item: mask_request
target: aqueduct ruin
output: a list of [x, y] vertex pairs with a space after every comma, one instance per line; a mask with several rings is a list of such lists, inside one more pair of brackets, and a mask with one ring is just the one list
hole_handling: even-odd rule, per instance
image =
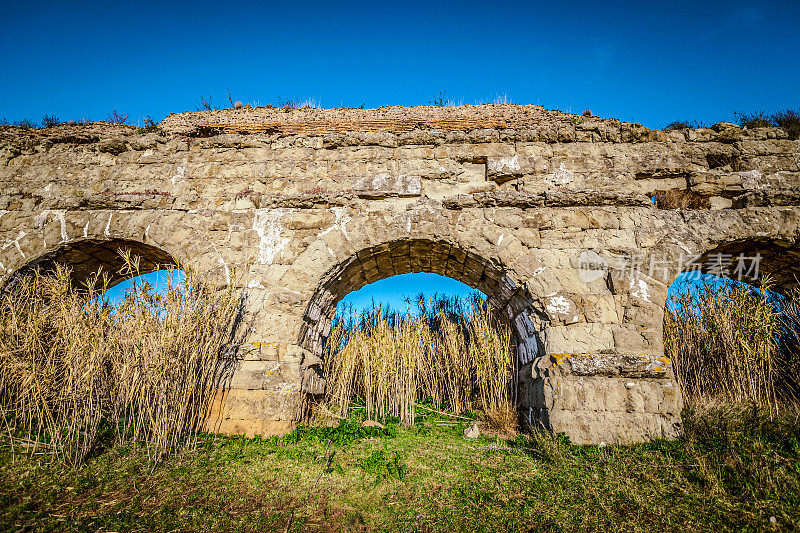
[[[338, 300], [349, 292], [382, 278], [409, 272], [433, 272], [454, 278], [484, 292], [514, 327], [519, 369], [520, 406], [524, 414], [577, 442], [628, 442], [676, 433], [682, 402], [663, 348], [662, 324], [667, 287], [684, 268], [735, 269], [757, 256], [760, 273], [772, 273], [779, 289], [796, 286], [800, 260], [800, 141], [788, 140], [783, 129], [745, 129], [726, 123], [699, 130], [652, 131], [636, 124], [570, 115], [531, 106], [507, 105], [329, 110], [260, 108], [170, 115], [157, 132], [142, 133], [130, 126], [96, 123], [31, 130], [0, 126], [0, 286], [31, 266], [65, 262], [79, 278], [101, 267], [113, 274], [120, 266], [116, 250], [123, 247], [141, 256], [143, 272], [173, 262], [214, 273], [218, 280], [240, 284], [246, 295], [246, 336], [240, 363], [214, 413], [213, 429], [227, 433], [280, 434], [295, 425], [302, 390], [320, 392], [319, 354]], [[674, 209], [651, 201], [659, 193], [694, 197], [697, 209]]]

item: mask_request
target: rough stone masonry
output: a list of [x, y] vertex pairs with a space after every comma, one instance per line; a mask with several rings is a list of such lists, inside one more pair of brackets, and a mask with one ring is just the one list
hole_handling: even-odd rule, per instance
[[[652, 131], [639, 125], [548, 111], [536, 106], [492, 105], [334, 110], [261, 108], [170, 115], [153, 132], [143, 133], [130, 126], [99, 123], [32, 130], [0, 126], [0, 286], [32, 266], [66, 262], [78, 278], [101, 267], [113, 274], [119, 267], [118, 249], [126, 247], [142, 257], [143, 272], [171, 262], [213, 273], [216, 279], [240, 285], [246, 296], [246, 336], [237, 368], [225, 392], [218, 395], [211, 425], [220, 432], [270, 435], [288, 432], [297, 421], [302, 392], [319, 393], [324, 387], [320, 355], [337, 302], [346, 294], [378, 279], [409, 272], [436, 272], [482, 290], [513, 326], [518, 371], [518, 401], [523, 415], [580, 443], [639, 441], [677, 433], [682, 401], [663, 347], [662, 322], [667, 288], [681, 271], [694, 268], [717, 273], [772, 274], [779, 290], [797, 286], [800, 216], [800, 143], [778, 128], [745, 129], [725, 123], [698, 130]], [[696, 209], [674, 209], [652, 198], [693, 198]]]

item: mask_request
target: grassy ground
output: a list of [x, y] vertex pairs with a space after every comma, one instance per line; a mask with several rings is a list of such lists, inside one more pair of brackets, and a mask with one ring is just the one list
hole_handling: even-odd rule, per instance
[[633, 531], [749, 529], [784, 530], [800, 524], [800, 426], [795, 418], [774, 419], [751, 408], [685, 413], [686, 433], [682, 440], [623, 447], [575, 446], [549, 435], [508, 441], [486, 437], [466, 441], [462, 436], [463, 424], [449, 425], [446, 418], [420, 420], [415, 428], [360, 428], [357, 415], [337, 428], [301, 429], [286, 438], [269, 440], [202, 436], [197, 449], [187, 449], [155, 466], [134, 446], [116, 446], [94, 453], [82, 468], [70, 468], [41, 457], [13, 456], [7, 445], [0, 452], [0, 528], [4, 531], [193, 531], [488, 530], [620, 530]]

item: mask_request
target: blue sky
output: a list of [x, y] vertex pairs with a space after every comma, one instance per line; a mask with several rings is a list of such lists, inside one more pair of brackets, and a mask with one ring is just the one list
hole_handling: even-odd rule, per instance
[[[416, 298], [422, 291], [428, 299], [435, 294], [451, 296], [455, 295], [465, 299], [475, 292], [482, 294], [463, 283], [447, 277], [432, 273], [410, 273], [395, 276], [377, 281], [347, 295], [339, 302], [337, 309], [342, 312], [351, 306], [356, 311], [372, 308], [373, 303], [388, 306], [398, 311], [403, 312], [407, 310], [416, 311]], [[406, 299], [411, 300], [411, 307], [407, 305]]]
[[171, 271], [165, 270], [161, 270], [126, 280], [112, 287], [105, 292], [105, 296], [112, 302], [117, 302], [125, 296], [126, 291], [133, 287], [134, 283], [148, 282], [158, 291], [164, 292], [168, 287], [170, 274], [171, 272], [173, 284], [182, 284], [185, 277], [183, 271], [177, 270]]
[[[451, 278], [431, 273], [411, 273], [389, 277], [368, 285], [350, 293], [343, 298], [336, 307], [340, 310], [345, 311], [351, 307], [356, 312], [371, 308], [373, 304], [387, 306], [402, 312], [407, 309], [406, 299], [413, 300], [421, 292], [425, 293], [426, 297], [430, 297], [436, 294], [466, 298], [477, 291], [466, 285]], [[114, 286], [106, 292], [107, 298], [113, 302], [119, 301], [132, 286], [135, 280], [147, 281], [158, 290], [164, 291], [167, 286], [167, 276], [166, 271], [158, 271], [124, 281]], [[185, 278], [182, 271], [175, 271], [173, 281], [179, 283]], [[413, 303], [411, 310], [415, 310]]]
[[427, 104], [443, 90], [453, 101], [470, 104], [504, 95], [514, 102], [536, 104], [579, 113], [588, 107], [598, 114], [660, 127], [675, 119], [711, 121], [731, 119], [734, 111], [774, 110], [797, 106], [800, 83], [797, 24], [800, 19], [800, 2], [751, 1], [529, 2], [272, 2], [52, 2], [47, 1], [6, 2], [0, 22], [0, 118], [40, 120], [45, 113], [65, 119], [104, 119], [113, 109], [128, 114], [134, 124], [148, 114], [158, 121], [170, 112], [193, 110], [202, 94], [221, 104], [226, 101], [226, 89], [243, 102], [273, 103], [279, 98], [314, 99], [324, 107]]

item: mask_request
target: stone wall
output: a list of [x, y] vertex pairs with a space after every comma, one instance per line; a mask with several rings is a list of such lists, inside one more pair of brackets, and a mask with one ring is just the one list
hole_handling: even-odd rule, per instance
[[[72, 264], [78, 277], [101, 266], [114, 272], [120, 265], [114, 251], [121, 246], [145, 257], [144, 271], [170, 261], [211, 272], [221, 281], [240, 285], [247, 296], [245, 343], [228, 391], [218, 397], [213, 426], [224, 433], [272, 434], [287, 432], [298, 419], [301, 388], [317, 394], [324, 386], [319, 356], [336, 304], [347, 292], [394, 274], [423, 271], [450, 276], [484, 292], [514, 326], [521, 375], [519, 387], [523, 414], [581, 443], [634, 441], [677, 432], [681, 402], [669, 362], [664, 359], [662, 323], [666, 289], [690, 260], [708, 270], [719, 257], [760, 254], [760, 271], [773, 273], [780, 289], [796, 285], [800, 171], [800, 144], [778, 129], [745, 130], [727, 123], [708, 129], [662, 132], [616, 121], [577, 117], [530, 106], [469, 106], [465, 108], [392, 108], [388, 110], [246, 110], [169, 116], [159, 132], [139, 133], [135, 128], [102, 124], [29, 131], [0, 126], [0, 284], [27, 267], [61, 261]], [[708, 210], [658, 209], [651, 200], [653, 194], [688, 190], [702, 199]], [[504, 129], [479, 128], [488, 123]]]

